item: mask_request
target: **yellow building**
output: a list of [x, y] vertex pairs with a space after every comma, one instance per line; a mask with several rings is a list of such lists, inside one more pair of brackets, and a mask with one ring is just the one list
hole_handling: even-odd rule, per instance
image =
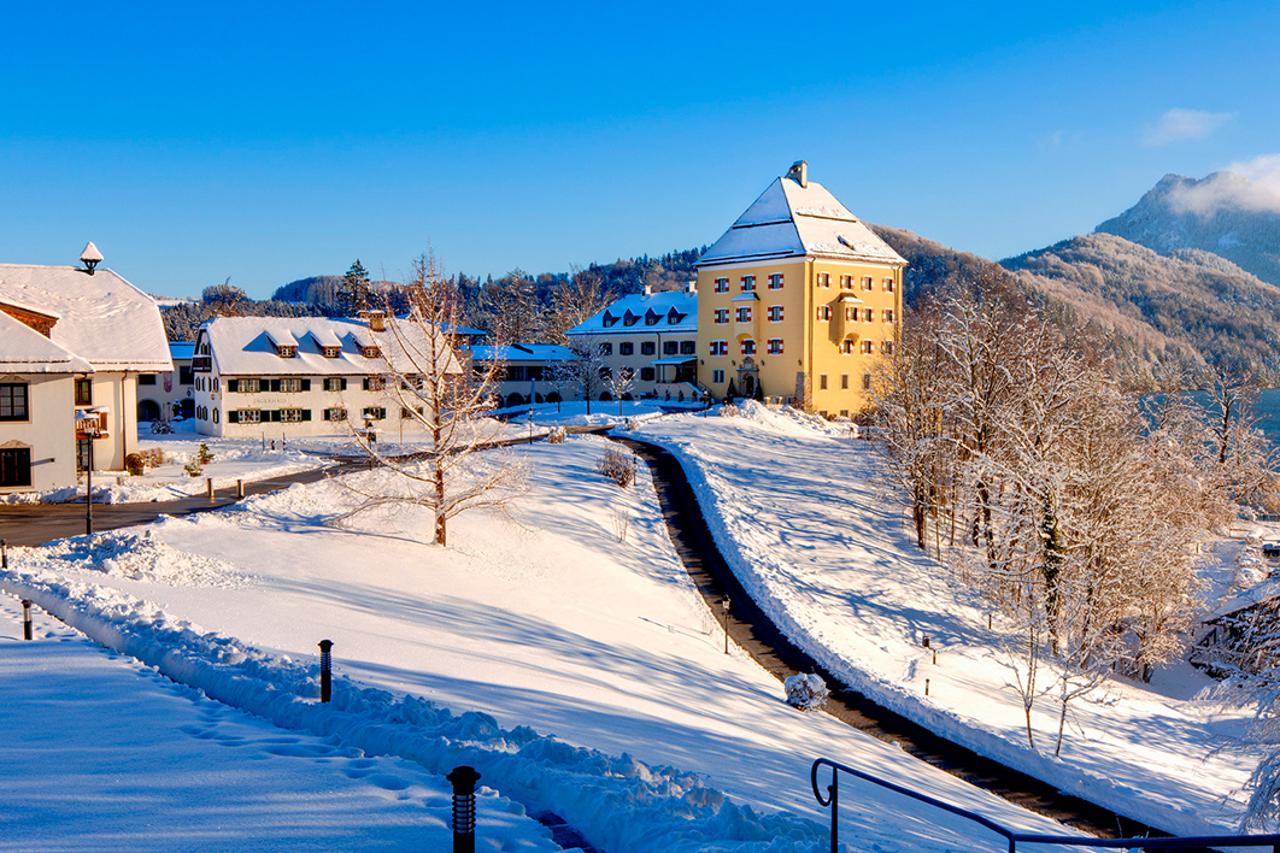
[[807, 179], [807, 164], [802, 160], [769, 186], [698, 261], [698, 381], [718, 400], [730, 395], [774, 397], [825, 415], [854, 415], [865, 405], [874, 363], [897, 345], [902, 312], [903, 259], [820, 184]]

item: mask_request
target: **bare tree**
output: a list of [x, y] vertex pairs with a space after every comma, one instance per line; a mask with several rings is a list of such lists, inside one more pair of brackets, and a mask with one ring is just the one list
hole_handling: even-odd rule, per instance
[[406, 319], [388, 319], [381, 356], [386, 366], [387, 388], [400, 406], [400, 417], [414, 422], [428, 437], [426, 449], [407, 457], [392, 457], [382, 452], [370, 435], [353, 429], [357, 441], [378, 467], [395, 473], [394, 486], [378, 492], [351, 487], [362, 494], [363, 501], [339, 518], [344, 521], [378, 506], [411, 504], [426, 508], [434, 517], [434, 541], [443, 547], [447, 542], [447, 521], [471, 509], [503, 506], [524, 478], [521, 467], [510, 464], [482, 464], [476, 454], [497, 440], [498, 423], [484, 416], [495, 406], [494, 390], [503, 365], [498, 359], [468, 372], [457, 330], [461, 324], [461, 305], [457, 293], [439, 273], [433, 258], [424, 255], [414, 262], [413, 278], [406, 288], [412, 306]]
[[614, 298], [604, 284], [603, 277], [596, 270], [574, 270], [570, 279], [559, 284], [554, 291], [546, 331], [549, 340], [558, 343], [567, 343], [568, 339], [565, 333], [605, 308]]
[[623, 367], [609, 375], [608, 386], [611, 394], [617, 402], [619, 416], [623, 416], [623, 408], [624, 398], [631, 394], [635, 385], [634, 369], [630, 367]]
[[554, 384], [572, 387], [585, 401], [586, 413], [590, 414], [592, 400], [609, 387], [613, 374], [605, 359], [604, 346], [606, 342], [595, 336], [587, 335], [576, 335], [569, 338], [567, 346], [573, 357], [557, 364], [552, 373]]

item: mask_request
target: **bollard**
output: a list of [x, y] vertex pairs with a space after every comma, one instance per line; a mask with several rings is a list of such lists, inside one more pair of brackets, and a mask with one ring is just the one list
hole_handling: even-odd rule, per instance
[[33, 639], [33, 630], [31, 610], [32, 601], [23, 598], [22, 603], [23, 609], [23, 630], [24, 640], [29, 641]]
[[244, 483], [243, 479], [238, 479], [236, 486], [236, 495], [237, 499], [243, 499], [245, 496], [245, 490]]
[[722, 617], [724, 632], [724, 654], [729, 655], [729, 634], [728, 621], [731, 605], [731, 601], [729, 597], [725, 596], [721, 603], [722, 607]]
[[936, 648], [932, 650], [932, 662], [935, 666], [937, 663], [937, 652]]
[[926, 677], [925, 684], [924, 695], [927, 697], [930, 693], [930, 679]]
[[992, 614], [988, 613], [988, 629], [991, 630], [993, 622], [992, 621], [993, 619]]
[[445, 778], [453, 785], [452, 813], [453, 853], [475, 853], [475, 832], [476, 820], [475, 787], [480, 775], [473, 767], [462, 765], [453, 769]]
[[921, 642], [922, 646], [926, 648], [930, 648], [930, 639], [928, 635], [923, 635]]
[[330, 702], [332, 681], [331, 668], [331, 650], [334, 644], [331, 640], [325, 639], [318, 644], [321, 650], [320, 695], [320, 702], [325, 703]]
[[212, 477], [208, 477], [206, 482], [207, 490], [207, 498], [212, 501], [215, 497], [214, 492], [214, 487]]
[[7, 547], [7, 543], [5, 539], [0, 538], [0, 569], [8, 569]]

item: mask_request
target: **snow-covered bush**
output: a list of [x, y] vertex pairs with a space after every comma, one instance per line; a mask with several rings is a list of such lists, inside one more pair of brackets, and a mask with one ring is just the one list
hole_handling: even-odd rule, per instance
[[205, 442], [200, 442], [197, 453], [197, 458], [200, 465], [206, 465], [213, 461], [214, 457]]
[[199, 477], [203, 472], [203, 467], [198, 460], [193, 459], [184, 465], [184, 470], [190, 477]]
[[599, 463], [599, 470], [602, 475], [618, 484], [622, 488], [628, 488], [634, 482], [635, 476], [636, 464], [634, 455], [621, 450], [611, 448], [606, 450]]
[[126, 455], [125, 460], [125, 470], [132, 476], [141, 476], [145, 471], [145, 464], [143, 456], [136, 452], [131, 452]]
[[720, 417], [735, 417], [740, 415], [740, 411], [738, 407], [731, 403], [727, 402], [722, 404], [718, 413]]
[[830, 691], [821, 676], [814, 673], [802, 673], [787, 677], [784, 681], [784, 688], [786, 692], [786, 700], [788, 704], [803, 711], [816, 711], [824, 707], [830, 695]]
[[564, 444], [566, 437], [566, 427], [560, 426], [551, 430], [548, 435], [547, 440], [549, 444]]
[[157, 467], [165, 463], [165, 456], [164, 451], [160, 448], [149, 448], [139, 451], [138, 454], [142, 460], [144, 467], [149, 468]]

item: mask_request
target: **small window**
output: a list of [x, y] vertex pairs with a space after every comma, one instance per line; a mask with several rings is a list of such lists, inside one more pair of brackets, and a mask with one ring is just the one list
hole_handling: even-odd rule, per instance
[[874, 346], [874, 342], [869, 340], [863, 340], [861, 343], [861, 352], [864, 354], [872, 354]]
[[741, 306], [736, 309], [736, 322], [750, 322], [752, 318], [752, 310], [750, 306]]
[[366, 358], [371, 359], [375, 359], [381, 357], [380, 349], [376, 346], [365, 346], [361, 348], [361, 355]]
[[725, 380], [725, 371], [722, 369], [714, 369], [712, 372], [712, 380], [713, 384], [722, 384]]
[[881, 345], [881, 352], [885, 355], [892, 355], [894, 351], [894, 341], [884, 341]]
[[845, 320], [848, 321], [856, 321], [858, 318], [858, 310], [856, 307], [846, 306], [844, 310]]
[[832, 310], [830, 305], [821, 305], [817, 307], [817, 320], [822, 321], [829, 321], [831, 318]]
[[310, 419], [304, 416], [309, 413], [308, 410], [297, 408], [285, 408], [280, 410], [280, 421], [286, 423], [298, 423]]
[[155, 374], [140, 374], [137, 381], [140, 386], [156, 386], [157, 378]]
[[778, 305], [773, 305], [768, 307], [768, 318], [770, 322], [781, 322], [784, 317], [784, 306]]
[[883, 282], [883, 287], [884, 291], [889, 292], [895, 292], [895, 280], [892, 278], [886, 278]]
[[647, 382], [652, 382], [655, 378], [655, 368], [648, 366], [640, 368], [640, 380]]
[[849, 387], [849, 374], [841, 374], [841, 389], [846, 391]]
[[679, 343], [675, 341], [663, 341], [663, 355], [675, 355], [678, 353]]
[[728, 278], [717, 278], [715, 281], [714, 292], [719, 293], [728, 293], [730, 288]]
[[220, 411], [218, 408], [214, 408], [212, 413], [213, 417], [212, 419], [215, 424], [219, 423], [220, 419]]
[[622, 356], [630, 356], [634, 354], [634, 342], [621, 342], [619, 345], [619, 354]]
[[862, 390], [870, 390], [872, 386], [872, 375], [869, 373], [864, 373], [862, 376]]
[[756, 279], [754, 275], [746, 275], [741, 277], [740, 289], [744, 292], [754, 292], [756, 289]]
[[870, 308], [865, 308], [862, 313], [862, 319], [866, 322], [874, 322], [874, 310]]
[[191, 365], [178, 365], [178, 381], [180, 385], [194, 385], [194, 380], [193, 371]]
[[297, 354], [297, 347], [293, 345], [277, 345], [277, 353], [280, 358], [294, 358]]
[[847, 355], [853, 354], [855, 350], [854, 345], [854, 341], [851, 339], [845, 339], [840, 342], [839, 349], [842, 354]]
[[334, 346], [326, 346], [322, 348], [322, 355], [326, 358], [338, 358], [341, 354], [341, 348]]
[[0, 449], [0, 487], [28, 487], [32, 485], [31, 464], [31, 449], [26, 447]]
[[304, 390], [304, 380], [299, 378], [283, 378], [280, 381], [279, 391], [287, 393], [298, 393]]
[[241, 423], [260, 423], [262, 420], [262, 414], [260, 409], [241, 409], [236, 412], [236, 422]]
[[868, 276], [862, 277], [862, 290], [867, 291], [871, 291], [873, 288], [873, 282], [872, 277]]
[[680, 341], [679, 347], [681, 355], [694, 355], [696, 352], [696, 341], [690, 340]]
[[771, 290], [778, 290], [784, 287], [784, 275], [779, 273], [769, 274], [768, 281], [768, 288]]
[[883, 314], [883, 318], [884, 322], [894, 322], [895, 315], [893, 309], [884, 309]]
[[816, 282], [818, 287], [825, 288], [830, 288], [830, 274], [825, 272], [816, 273]]
[[0, 421], [29, 421], [29, 398], [28, 383], [5, 383], [0, 385]]
[[339, 392], [346, 390], [346, 382], [345, 378], [337, 377], [329, 377], [324, 380], [324, 390], [330, 392]]
[[783, 340], [779, 338], [768, 339], [767, 352], [772, 355], [779, 355], [783, 353]]
[[366, 420], [382, 420], [386, 418], [386, 411], [384, 407], [364, 407], [362, 414]]
[[723, 340], [715, 340], [710, 342], [710, 355], [715, 356], [722, 356], [727, 355], [727, 341]]
[[853, 290], [853, 276], [849, 275], [841, 275], [839, 278], [839, 285], [841, 290]]
[[639, 315], [634, 314], [629, 308], [623, 316], [623, 324], [628, 327], [633, 326], [640, 319]]
[[646, 341], [641, 343], [641, 354], [650, 356], [656, 354], [656, 343], [652, 341]]
[[91, 406], [93, 403], [92, 384], [92, 380], [87, 378], [76, 378], [74, 389], [75, 406]]
[[717, 324], [727, 324], [729, 320], [729, 310], [726, 308], [717, 308], [714, 312], [714, 322]]
[[820, 374], [819, 377], [819, 386], [820, 390], [826, 390], [828, 386], [828, 378], [826, 374]]
[[741, 351], [742, 355], [747, 356], [754, 355], [756, 352], [756, 344], [754, 340], [748, 338], [741, 341]]
[[364, 391], [379, 391], [385, 389], [385, 377], [377, 376], [364, 377], [363, 384]]
[[340, 407], [325, 408], [323, 416], [325, 420], [330, 422], [345, 421], [347, 417], [347, 409]]
[[608, 366], [601, 366], [597, 372], [600, 380], [607, 382], [611, 380], [613, 375], [612, 369]]

